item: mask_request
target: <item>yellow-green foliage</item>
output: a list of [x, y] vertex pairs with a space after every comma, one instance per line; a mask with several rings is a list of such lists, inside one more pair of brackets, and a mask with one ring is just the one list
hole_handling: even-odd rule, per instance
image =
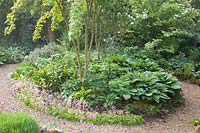
[[17, 0], [14, 4], [12, 8], [10, 9], [12, 10], [11, 13], [10, 12], [7, 16], [7, 19], [5, 23], [8, 25], [5, 29], [5, 35], [9, 34], [14, 30], [16, 29], [16, 24], [15, 23], [16, 19], [15, 14], [19, 8], [21, 8], [23, 5], [24, 0]]
[[196, 119], [193, 121], [193, 125], [196, 126], [196, 130], [199, 131], [200, 131], [200, 119]]

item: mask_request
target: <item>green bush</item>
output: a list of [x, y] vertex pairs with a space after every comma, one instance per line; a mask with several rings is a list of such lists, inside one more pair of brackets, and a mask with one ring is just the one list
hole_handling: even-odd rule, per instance
[[173, 75], [178, 77], [179, 79], [184, 80], [189, 80], [194, 83], [199, 84], [200, 84], [200, 68], [199, 61], [198, 59], [200, 58], [199, 51], [199, 47], [189, 50], [183, 52], [185, 52], [186, 53], [181, 52], [178, 54], [176, 54], [169, 56], [169, 58], [164, 57], [164, 56], [153, 51], [139, 50], [137, 50], [141, 52], [136, 52], [136, 55], [145, 55], [145, 58], [150, 58], [156, 61], [157, 64], [168, 72], [173, 73]]
[[0, 113], [0, 133], [39, 133], [39, 127], [36, 121], [37, 120], [35, 120], [26, 114], [22, 113], [18, 114], [4, 114]]
[[169, 63], [174, 73], [174, 75], [175, 75], [182, 78], [183, 79], [188, 79], [192, 77], [193, 75], [193, 71], [195, 67], [194, 64], [194, 62], [188, 60], [188, 58], [179, 56], [177, 56], [169, 60]]
[[175, 0], [166, 1], [164, 0], [150, 0], [152, 1], [144, 0], [139, 0], [137, 1], [132, 1], [132, 5], [133, 11], [131, 15], [133, 24], [128, 26], [131, 27], [125, 35], [120, 38], [122, 38], [120, 42], [125, 42], [125, 45], [135, 45], [144, 46], [148, 49], [153, 49], [160, 53], [167, 53], [166, 57], [167, 56], [174, 53], [178, 50], [183, 47], [188, 46], [192, 43], [193, 46], [199, 42], [198, 32], [199, 30], [198, 26], [198, 22], [196, 22], [200, 15], [198, 10], [192, 7], [192, 6], [188, 0], [183, 0], [178, 2]]
[[16, 63], [22, 61], [24, 57], [24, 52], [18, 47], [4, 47], [0, 46], [0, 65], [5, 64], [12, 63]]
[[4, 47], [0, 47], [0, 63], [1, 65], [7, 62], [11, 59], [11, 55], [8, 50], [7, 51]]
[[120, 78], [112, 80], [109, 83], [110, 88], [113, 95], [115, 94], [117, 98], [125, 100], [137, 100], [135, 101], [145, 100], [154, 102], [158, 103], [162, 102], [166, 102], [168, 100], [172, 98], [169, 98], [175, 96], [175, 94], [180, 92], [180, 88], [181, 88], [180, 84], [176, 78], [166, 73], [162, 72], [147, 72], [149, 71], [143, 72], [137, 72], [137, 71], [133, 73], [129, 73], [120, 77]]
[[25, 61], [22, 65], [20, 65], [17, 71], [13, 73], [13, 78], [17, 79], [20, 78], [30, 79], [37, 85], [43, 88], [44, 89], [46, 89], [54, 91], [59, 91], [60, 88], [63, 83], [70, 79], [77, 79], [78, 75], [77, 74], [77, 70], [76, 65], [75, 58], [74, 54], [69, 52], [70, 53], [64, 54], [66, 55], [61, 54], [55, 55], [50, 58], [46, 59], [47, 58], [39, 58], [33, 62], [29, 61]]
[[19, 67], [19, 68], [13, 75], [14, 78], [23, 78], [30, 79], [37, 85], [42, 88], [54, 91], [61, 91], [67, 101], [70, 96], [73, 99], [81, 100], [85, 100], [92, 107], [101, 107], [108, 108], [117, 107], [121, 108], [135, 101], [146, 101], [153, 105], [163, 104], [169, 101], [175, 97], [180, 95], [180, 91], [181, 87], [180, 84], [176, 78], [170, 74], [166, 72], [153, 60], [147, 57], [143, 56], [131, 56], [131, 54], [118, 54], [110, 55], [100, 60], [92, 58], [89, 66], [89, 70], [88, 77], [80, 81], [78, 77], [78, 70], [77, 66], [76, 57], [74, 53], [68, 52], [64, 54], [58, 54], [47, 59], [43, 58], [39, 58], [33, 62], [26, 62]]
[[[165, 103], [177, 95], [180, 95], [180, 88], [181, 88], [180, 84], [176, 78], [168, 73], [164, 72], [164, 70], [157, 65], [154, 61], [148, 58], [144, 59], [138, 58], [131, 58], [127, 56], [120, 57], [120, 54], [115, 56], [111, 56], [101, 62], [95, 62], [97, 61], [92, 62], [90, 66], [90, 70], [88, 80], [83, 86], [84, 89], [79, 89], [78, 94], [86, 94], [82, 96], [93, 106], [98, 106], [113, 107], [111, 106], [121, 107], [125, 104], [133, 103], [131, 102], [135, 101], [147, 101], [153, 104]], [[77, 97], [75, 92], [76, 99]]]
[[60, 51], [59, 46], [54, 43], [49, 43], [49, 44], [44, 46], [41, 48], [36, 48], [34, 51], [30, 52], [29, 57], [28, 55], [25, 59], [27, 60], [34, 61], [38, 59], [39, 58], [48, 58], [52, 56], [53, 55], [60, 53]]

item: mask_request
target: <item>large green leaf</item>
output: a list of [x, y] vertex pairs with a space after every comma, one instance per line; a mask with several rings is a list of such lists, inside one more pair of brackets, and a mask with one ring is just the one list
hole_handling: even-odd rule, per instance
[[123, 96], [125, 100], [129, 100], [131, 97], [131, 95], [130, 94], [127, 94], [123, 95]]

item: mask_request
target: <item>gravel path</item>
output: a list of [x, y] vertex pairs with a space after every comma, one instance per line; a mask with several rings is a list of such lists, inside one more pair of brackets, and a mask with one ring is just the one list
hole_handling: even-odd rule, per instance
[[87, 132], [94, 133], [195, 133], [195, 128], [192, 124], [192, 120], [196, 118], [200, 118], [200, 87], [196, 85], [185, 82], [182, 83], [182, 86], [185, 99], [185, 105], [184, 107], [180, 107], [177, 111], [165, 119], [157, 119], [154, 121], [145, 123], [145, 124], [138, 126], [133, 127], [123, 126], [93, 126], [89, 124], [83, 124], [70, 122], [43, 114], [34, 111], [25, 106], [17, 99], [11, 96], [11, 85], [12, 81], [9, 77], [9, 73], [13, 71], [17, 68], [17, 65], [6, 65], [0, 68], [0, 112], [5, 112], [9, 113], [18, 112], [26, 112], [30, 114], [38, 120], [41, 125], [42, 125], [53, 122], [53, 123], [57, 123], [58, 127], [59, 128], [67, 132], [68, 133], [89, 133]]

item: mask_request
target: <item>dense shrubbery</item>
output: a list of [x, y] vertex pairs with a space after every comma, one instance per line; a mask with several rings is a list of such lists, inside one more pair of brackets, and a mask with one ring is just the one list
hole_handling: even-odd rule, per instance
[[22, 61], [24, 57], [24, 52], [18, 47], [4, 47], [0, 46], [0, 65], [10, 63], [16, 63]]
[[35, 120], [26, 114], [23, 113], [19, 114], [4, 114], [0, 113], [0, 132], [3, 133], [39, 133], [39, 126], [36, 121], [37, 120]]
[[177, 1], [173, 0], [168, 1], [162, 0], [140, 0], [136, 1], [132, 1], [133, 5], [132, 14], [131, 13], [132, 24], [128, 26], [130, 28], [127, 33], [126, 33], [119, 39], [121, 43], [130, 46], [138, 45], [143, 47], [144, 45], [148, 49], [153, 49], [160, 53], [168, 53], [168, 54], [177, 52], [181, 48], [185, 46], [196, 45], [199, 43], [199, 15], [200, 17], [199, 11], [191, 6], [190, 1], [186, 0]]
[[165, 72], [162, 68], [157, 65], [152, 59], [148, 58], [144, 55], [132, 56], [126, 51], [125, 53], [110, 55], [100, 60], [93, 58], [89, 67], [88, 78], [79, 81], [78, 74], [78, 69], [76, 66], [76, 57], [74, 53], [70, 52], [55, 55], [48, 58], [38, 58], [34, 61], [27, 61], [22, 64], [19, 68], [13, 75], [14, 78], [24, 78], [32, 80], [35, 84], [44, 89], [62, 92], [62, 93], [66, 100], [71, 99], [76, 99], [85, 101], [92, 107], [110, 108], [114, 107], [119, 108], [125, 108], [126, 105], [134, 102], [135, 101], [147, 103], [150, 105], [156, 105], [163, 104], [169, 101], [173, 98], [180, 96], [180, 84], [176, 78], [170, 74]]
[[35, 61], [33, 62], [29, 61], [25, 61], [25, 63], [21, 65], [20, 66], [18, 70], [14, 73], [14, 78], [25, 78], [30, 79], [37, 85], [43, 88], [43, 89], [47, 89], [52, 90], [59, 91], [60, 87], [66, 80], [73, 79], [77, 79], [77, 71], [75, 59], [75, 56], [73, 56], [73, 53], [69, 53], [65, 55], [62, 54], [53, 56], [54, 57], [48, 58], [39, 58]]
[[147, 57], [148, 57], [154, 60], [164, 69], [172, 73], [176, 76], [182, 80], [189, 80], [195, 83], [200, 84], [200, 73], [199, 60], [200, 56], [199, 51], [199, 47], [182, 52], [178, 53], [180, 54], [175, 54], [170, 56], [167, 58], [166, 56], [158, 54], [159, 53], [153, 52], [147, 52], [143, 50], [140, 51], [144, 51], [140, 53], [145, 53]]
[[54, 43], [50, 43], [47, 45], [45, 45], [41, 48], [36, 48], [34, 51], [30, 52], [29, 56], [26, 57], [26, 60], [34, 61], [38, 59], [39, 58], [48, 58], [55, 54], [60, 53], [60, 51], [59, 46]]

